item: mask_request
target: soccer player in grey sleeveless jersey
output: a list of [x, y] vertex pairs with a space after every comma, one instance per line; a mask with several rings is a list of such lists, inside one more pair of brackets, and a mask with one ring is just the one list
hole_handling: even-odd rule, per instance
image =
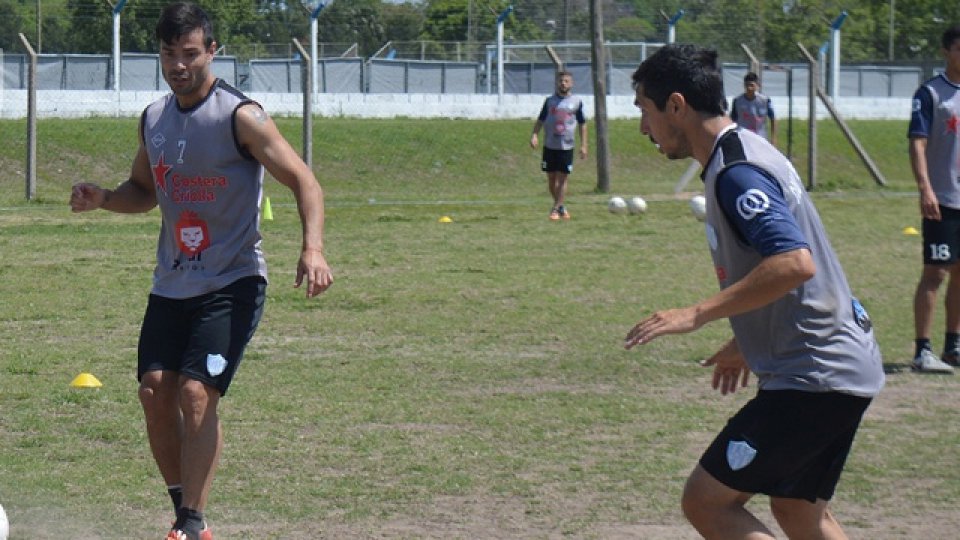
[[573, 78], [569, 72], [562, 71], [556, 74], [556, 93], [545, 100], [534, 126], [529, 145], [535, 149], [539, 143], [538, 133], [544, 128], [545, 136], [541, 169], [548, 174], [548, 188], [553, 199], [553, 205], [549, 215], [550, 220], [569, 219], [571, 216], [565, 205], [568, 175], [573, 171], [573, 153], [576, 143], [575, 126], [579, 132], [580, 143], [579, 152], [581, 160], [587, 157], [587, 134], [586, 123], [581, 98], [572, 94]]
[[[923, 83], [914, 95], [911, 117], [908, 131], [911, 166], [918, 188], [922, 221], [923, 267], [914, 298], [915, 352], [911, 367], [914, 371], [934, 373], [952, 373], [954, 366], [960, 365], [960, 241], [960, 152], [958, 148], [960, 113], [960, 26], [952, 26], [942, 34], [941, 51], [946, 61], [946, 71]], [[938, 290], [947, 277], [944, 353], [939, 359], [932, 351], [931, 338], [932, 323]]]
[[766, 140], [750, 131], [737, 129], [725, 112], [725, 97], [715, 51], [687, 45], [667, 45], [642, 63], [633, 76], [637, 105], [642, 112], [641, 129], [669, 159], [695, 158], [702, 166], [707, 206], [705, 230], [721, 291], [691, 306], [659, 311], [637, 323], [625, 336], [628, 349], [668, 334], [691, 332], [716, 319], [729, 318], [734, 337], [701, 364], [713, 367], [713, 387], [724, 395], [746, 385], [751, 370], [759, 379], [759, 391], [727, 424], [712, 442], [687, 480], [681, 504], [688, 521], [706, 538], [773, 538], [772, 532], [743, 506], [758, 492], [769, 496], [772, 513], [790, 538], [845, 538], [842, 528], [827, 509], [863, 414], [884, 383], [882, 361], [866, 310], [851, 294], [850, 288], [813, 205], [791, 163]]
[[217, 47], [208, 15], [194, 4], [176, 3], [163, 10], [156, 28], [162, 71], [171, 93], [148, 106], [141, 117], [139, 143], [129, 178], [113, 190], [82, 182], [73, 187], [70, 204], [74, 213], [99, 209], [122, 213], [146, 212], [159, 205], [162, 219], [153, 284], [141, 330], [138, 351], [139, 396], [144, 411], [149, 444], [176, 511], [176, 518], [167, 540], [213, 540], [203, 515], [223, 444], [223, 436], [216, 406], [225, 394], [262, 314], [267, 274], [258, 227], [264, 167], [295, 196], [302, 223], [302, 243], [294, 285], [306, 284], [307, 298], [324, 292], [334, 280], [323, 253], [324, 204], [322, 191], [313, 174], [279, 132], [271, 119], [257, 104], [212, 75], [211, 64]]

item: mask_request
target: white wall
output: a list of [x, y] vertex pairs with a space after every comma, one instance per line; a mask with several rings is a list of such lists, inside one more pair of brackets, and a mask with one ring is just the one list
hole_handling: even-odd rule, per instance
[[[535, 119], [545, 96], [520, 94], [499, 96], [484, 94], [320, 94], [314, 104], [314, 113], [320, 116], [333, 117], [383, 118], [404, 117], [414, 118]], [[40, 118], [67, 118], [97, 116], [138, 116], [150, 102], [163, 96], [163, 92], [121, 91], [69, 91], [45, 90], [37, 92], [37, 111]], [[878, 98], [840, 97], [836, 107], [845, 119], [876, 119], [909, 120], [910, 98]], [[249, 97], [260, 102], [270, 114], [300, 116], [303, 110], [301, 94], [251, 93]], [[0, 94], [0, 118], [24, 118], [27, 114], [27, 90], [7, 90]], [[608, 118], [639, 118], [639, 111], [633, 106], [633, 96], [607, 96]], [[809, 99], [803, 97], [793, 99], [793, 118], [807, 118]], [[786, 97], [772, 96], [773, 103], [779, 117], [786, 117], [788, 112]], [[592, 118], [594, 108], [592, 96], [584, 96], [585, 112]], [[826, 107], [818, 101], [816, 108], [818, 118], [830, 117]]]

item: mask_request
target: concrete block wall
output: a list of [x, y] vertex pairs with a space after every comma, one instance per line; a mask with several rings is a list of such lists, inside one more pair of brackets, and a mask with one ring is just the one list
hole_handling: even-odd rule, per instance
[[[532, 122], [539, 111], [545, 96], [525, 94], [506, 94], [502, 96], [486, 94], [319, 94], [313, 105], [313, 114], [324, 117], [389, 118], [399, 117], [418, 118], [513, 119], [528, 119]], [[99, 116], [138, 116], [149, 103], [163, 96], [165, 92], [141, 91], [76, 91], [44, 90], [37, 92], [37, 111], [40, 118], [69, 118]], [[840, 97], [836, 105], [844, 119], [867, 119], [908, 120], [911, 108], [910, 98]], [[279, 116], [300, 116], [303, 110], [302, 97], [299, 93], [250, 93], [249, 97], [261, 103], [269, 114]], [[24, 118], [28, 115], [27, 90], [7, 90], [0, 93], [0, 118]], [[633, 96], [607, 96], [606, 102], [609, 119], [639, 118], [639, 111], [633, 106]], [[809, 99], [794, 97], [791, 115], [796, 119], [807, 119]], [[786, 97], [771, 96], [778, 116], [783, 119], [788, 113]], [[588, 118], [593, 117], [594, 105], [592, 96], [584, 96], [585, 111]], [[817, 118], [829, 118], [829, 113], [824, 104], [817, 102]]]

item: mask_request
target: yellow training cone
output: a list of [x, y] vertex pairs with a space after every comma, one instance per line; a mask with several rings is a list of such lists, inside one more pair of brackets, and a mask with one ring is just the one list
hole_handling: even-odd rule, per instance
[[71, 381], [70, 386], [78, 388], [97, 388], [102, 387], [102, 383], [93, 375], [89, 373], [80, 373]]
[[916, 228], [908, 226], [908, 227], [904, 228], [903, 230], [903, 234], [908, 235], [918, 235], [920, 234], [918, 230]]
[[266, 197], [264, 202], [263, 209], [263, 220], [273, 220], [273, 215], [270, 201], [269, 197]]
[[443, 216], [437, 220], [441, 223], [449, 223], [453, 222], [452, 218], [451, 218], [448, 216]]

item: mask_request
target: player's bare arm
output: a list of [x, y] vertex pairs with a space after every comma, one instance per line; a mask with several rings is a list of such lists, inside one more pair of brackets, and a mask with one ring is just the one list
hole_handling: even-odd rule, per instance
[[300, 287], [305, 277], [307, 284], [306, 294], [310, 298], [326, 290], [333, 282], [332, 273], [323, 252], [324, 201], [322, 189], [311, 171], [280, 133], [272, 119], [257, 105], [249, 104], [238, 109], [236, 117], [237, 138], [241, 145], [262, 164], [271, 175], [292, 191], [296, 199], [302, 227], [303, 239], [295, 286]]
[[800, 248], [764, 258], [755, 268], [742, 279], [701, 302], [688, 307], [659, 311], [635, 325], [628, 333], [625, 340], [625, 347], [629, 349], [649, 342], [662, 335], [693, 332], [710, 321], [726, 318], [748, 312], [766, 305], [785, 295], [811, 278], [817, 270], [808, 249]]
[[543, 125], [541, 121], [537, 120], [534, 125], [530, 141], [530, 146], [535, 149], [538, 145], [538, 135]]
[[579, 125], [580, 147], [580, 159], [586, 159], [588, 152], [587, 125], [588, 124], [584, 123]]
[[157, 205], [156, 192], [153, 185], [152, 174], [145, 148], [141, 145], [134, 159], [130, 176], [127, 180], [114, 189], [103, 188], [95, 184], [83, 182], [74, 185], [71, 193], [70, 204], [72, 212], [84, 212], [101, 208], [105, 210], [121, 213], [140, 213], [149, 211]]
[[922, 218], [940, 221], [941, 217], [939, 209], [939, 202], [933, 190], [929, 179], [926, 156], [927, 139], [922, 137], [911, 137], [909, 144], [909, 152], [911, 167], [918, 189], [920, 198], [919, 203]]
[[747, 387], [750, 371], [735, 339], [731, 339], [718, 351], [700, 364], [705, 367], [713, 366], [712, 388], [720, 391], [722, 395], [735, 392], [738, 387]]

